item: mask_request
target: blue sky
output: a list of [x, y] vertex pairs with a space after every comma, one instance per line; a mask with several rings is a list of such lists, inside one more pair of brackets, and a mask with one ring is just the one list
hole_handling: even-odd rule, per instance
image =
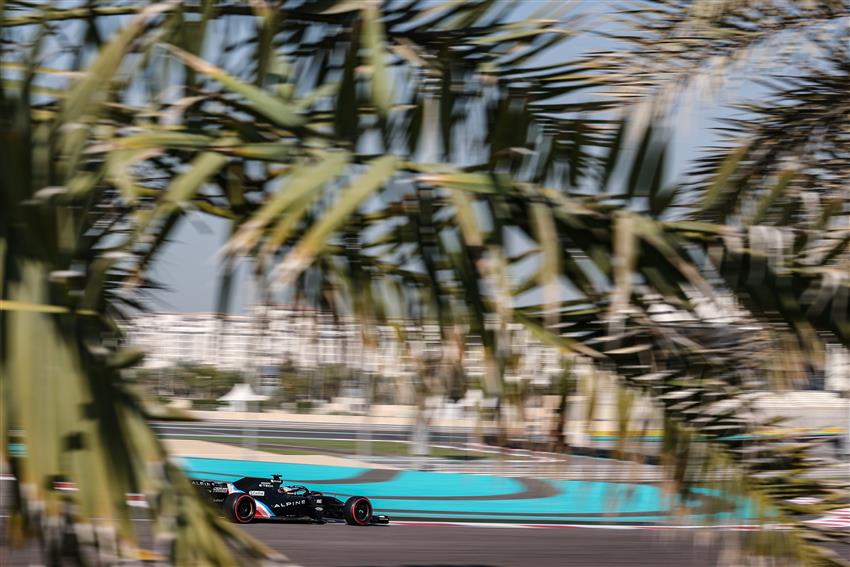
[[[151, 306], [154, 310], [179, 311], [215, 311], [219, 259], [217, 254], [227, 235], [229, 222], [197, 213], [190, 213], [184, 217], [154, 266], [153, 277], [169, 289], [154, 294]], [[668, 182], [678, 179], [701, 150], [718, 138], [711, 128], [716, 117], [730, 114], [723, 106], [732, 100], [751, 100], [764, 91], [747, 80], [745, 72], [728, 77], [726, 85], [713, 95], [696, 97], [697, 101], [684, 108], [674, 122], [675, 128], [669, 151]], [[577, 54], [604, 48], [606, 40], [595, 36], [583, 35], [547, 55], [546, 60], [567, 59]], [[240, 276], [232, 295], [231, 311], [240, 312], [253, 301], [251, 286], [245, 276], [250, 268], [247, 259], [240, 263]], [[609, 2], [585, 2], [592, 12], [601, 13]], [[532, 8], [536, 2], [527, 2]]]

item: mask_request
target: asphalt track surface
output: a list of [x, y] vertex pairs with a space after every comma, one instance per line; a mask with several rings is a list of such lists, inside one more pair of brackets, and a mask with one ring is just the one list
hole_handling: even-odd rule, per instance
[[[693, 567], [750, 564], [733, 553], [742, 539], [756, 533], [704, 528], [694, 529], [595, 527], [540, 527], [536, 528], [391, 524], [386, 526], [355, 527], [331, 523], [324, 525], [289, 522], [257, 522], [239, 528], [286, 556], [288, 566], [317, 567], [486, 567], [530, 566], [631, 567], [642, 565], [665, 567]], [[11, 549], [8, 545], [4, 511], [0, 516], [0, 565], [19, 566], [41, 565], [44, 561], [34, 543], [23, 549]], [[143, 520], [135, 522], [145, 549], [157, 549], [149, 537], [151, 524]], [[830, 546], [842, 556], [850, 558], [850, 545]], [[0, 492], [8, 490], [8, 482], [0, 482]]]
[[[532, 566], [631, 567], [642, 565], [690, 567], [716, 566], [721, 546], [700, 544], [697, 540], [705, 535], [688, 532], [591, 529], [528, 529], [439, 526], [374, 526], [363, 528], [331, 524], [322, 526], [289, 524], [283, 525], [269, 522], [243, 526], [246, 531], [287, 556], [291, 562], [306, 567], [364, 567], [369, 566], [404, 567], [484, 567]], [[735, 538], [741, 534], [729, 532], [722, 537]]]
[[[320, 525], [267, 522], [241, 526], [248, 533], [287, 557], [289, 566], [316, 567], [541, 567], [634, 567], [640, 565], [664, 567], [716, 567], [722, 548], [721, 542], [706, 543], [705, 533], [661, 531], [633, 531], [594, 529], [528, 529], [428, 526], [373, 526], [364, 528], [333, 524]], [[17, 567], [40, 565], [44, 560], [34, 546], [23, 549], [10, 550], [0, 536], [0, 564]], [[741, 534], [730, 532], [722, 534], [726, 544]], [[0, 531], [6, 528], [0, 520]]]
[[[323, 525], [265, 522], [240, 527], [287, 557], [292, 564], [307, 567], [331, 566], [346, 567], [385, 566], [410, 567], [585, 566], [629, 566], [646, 565], [691, 567], [729, 564], [726, 553], [736, 548], [738, 539], [749, 535], [745, 532], [711, 530], [639, 529], [609, 529], [602, 527], [533, 528], [423, 525], [395, 525], [360, 528], [333, 524]], [[198, 425], [194, 424], [159, 423], [157, 429], [167, 437], [240, 434], [314, 438], [358, 438], [358, 428], [318, 427], [314, 425], [246, 424], [219, 423]], [[36, 549], [10, 551], [4, 540], [5, 520], [0, 514], [0, 565], [36, 565], [42, 561]], [[407, 438], [410, 430], [400, 428], [375, 428], [373, 438], [399, 440]], [[467, 431], [443, 431], [442, 442], [463, 442]]]
[[[351, 567], [382, 566], [405, 567], [493, 567], [524, 566], [633, 567], [639, 565], [698, 567], [716, 565], [721, 547], [716, 541], [708, 546], [704, 543], [709, 530], [642, 530], [587, 528], [532, 528], [420, 525], [396, 525], [357, 527], [331, 523], [324, 525], [287, 522], [257, 522], [240, 528], [286, 556], [291, 564], [306, 567]], [[6, 509], [0, 516], [0, 566], [26, 566], [43, 564], [43, 558], [34, 544], [24, 549], [11, 549], [6, 538]], [[743, 534], [731, 532], [716, 532], [725, 544], [733, 541]], [[137, 521], [136, 526], [145, 542], [150, 522]], [[0, 482], [0, 492], [8, 492], [10, 482]]]

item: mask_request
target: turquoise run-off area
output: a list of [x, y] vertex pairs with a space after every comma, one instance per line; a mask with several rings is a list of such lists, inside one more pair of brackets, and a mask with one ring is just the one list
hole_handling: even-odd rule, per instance
[[[623, 524], [636, 523], [669, 523], [671, 503], [660, 487], [651, 484], [596, 481], [553, 480], [526, 482], [521, 479], [493, 476], [417, 471], [400, 471], [385, 480], [372, 481], [363, 475], [371, 469], [359, 468], [186, 457], [179, 460], [189, 477], [228, 481], [245, 476], [268, 477], [273, 474], [281, 474], [286, 484], [304, 484], [313, 489], [344, 498], [355, 494], [369, 497], [377, 511], [397, 519], [410, 518], [515, 522], [610, 523]], [[695, 512], [687, 519], [689, 523], [714, 523], [745, 522], [754, 518], [754, 510], [744, 501], [724, 497], [714, 490], [698, 490], [699, 497], [689, 504]], [[702, 513], [700, 509], [708, 505], [709, 500], [713, 501], [715, 511], [720, 503], [724, 512]]]

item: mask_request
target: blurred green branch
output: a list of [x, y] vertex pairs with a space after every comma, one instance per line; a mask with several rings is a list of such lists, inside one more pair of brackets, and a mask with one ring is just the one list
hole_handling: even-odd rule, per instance
[[[762, 502], [766, 521], [778, 510], [794, 526], [789, 547], [766, 550], [811, 565], [831, 564], [827, 551], [807, 544], [830, 536], [799, 520], [823, 507], [787, 506], [801, 472], [819, 464], [778, 440], [747, 451], [738, 439], [765, 424], [750, 401], [776, 375], [798, 379], [827, 341], [850, 345], [847, 268], [848, 58], [845, 32], [822, 33], [822, 25], [848, 17], [848, 2], [658, 2], [621, 11], [629, 34], [612, 33], [617, 50], [565, 58], [561, 45], [594, 29], [586, 19], [552, 5], [524, 18], [525, 6], [506, 2], [370, 3], [165, 2], [135, 7], [114, 1], [70, 8], [9, 0], [2, 5], [0, 112], [0, 338], [3, 448], [19, 483], [15, 525], [43, 538], [49, 559], [62, 560], [57, 530], [98, 517], [111, 526], [122, 553], [135, 554], [135, 535], [123, 494], [140, 491], [150, 497], [156, 532], [172, 538], [170, 559], [179, 564], [233, 564], [235, 552], [263, 559], [274, 555], [201, 505], [146, 423], [146, 415], [118, 368], [139, 358], [121, 351], [117, 322], [141, 306], [139, 296], [156, 285], [147, 273], [181, 217], [194, 210], [231, 220], [232, 237], [222, 252], [226, 264], [245, 254], [258, 260], [257, 278], [288, 289], [301, 301], [363, 318], [364, 345], [378, 320], [407, 320], [423, 334], [416, 388], [421, 406], [431, 391], [463, 392], [462, 349], [447, 346], [475, 339], [485, 354], [480, 386], [497, 400], [498, 420], [509, 398], [521, 406], [527, 391], [504, 380], [513, 363], [508, 326], [518, 322], [538, 338], [561, 349], [566, 366], [588, 359], [626, 388], [649, 396], [665, 419], [665, 464], [675, 491], [685, 493], [708, 482], [707, 462], [749, 479], [742, 492]], [[716, 78], [755, 45], [812, 27], [819, 62], [799, 66], [798, 76], [771, 78], [769, 101], [741, 107], [747, 117], [733, 122], [723, 147], [713, 149], [680, 184], [667, 179], [673, 112], [688, 86]], [[51, 484], [67, 478], [80, 485], [72, 512]], [[110, 542], [75, 543], [104, 563]], [[699, 455], [689, 445], [695, 430], [710, 439], [710, 453]], [[665, 322], [652, 315], [656, 307], [673, 308], [680, 318]], [[830, 496], [834, 488], [806, 482], [806, 494]], [[26, 457], [8, 452], [12, 438], [27, 445]], [[633, 398], [621, 394], [624, 432]], [[71, 55], [64, 67], [46, 58], [58, 51]], [[531, 243], [528, 252], [508, 253], [519, 240]], [[562, 419], [570, 387], [562, 384]], [[767, 467], [771, 480], [752, 480]]]

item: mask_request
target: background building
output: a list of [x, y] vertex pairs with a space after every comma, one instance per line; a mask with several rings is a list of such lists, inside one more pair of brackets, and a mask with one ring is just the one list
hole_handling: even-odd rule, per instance
[[[326, 366], [342, 366], [389, 378], [402, 378], [413, 375], [421, 359], [438, 358], [442, 353], [455, 360], [459, 355], [458, 349], [444, 344], [437, 328], [420, 328], [401, 322], [396, 326], [380, 325], [375, 328], [375, 348], [364, 348], [361, 325], [352, 319], [337, 318], [327, 313], [285, 306], [255, 308], [250, 315], [220, 315], [213, 313], [187, 313], [157, 312], [140, 314], [127, 330], [129, 342], [147, 351], [142, 368], [152, 369], [191, 365], [202, 365], [260, 375], [260, 387], [264, 377], [270, 381], [277, 379], [275, 369], [285, 365], [298, 369], [311, 369]], [[511, 357], [515, 362], [506, 372], [506, 381], [528, 380], [535, 385], [545, 385], [562, 372], [562, 358], [557, 349], [542, 344], [529, 335], [519, 324], [509, 325]], [[477, 379], [484, 375], [484, 352], [479, 342], [467, 342], [462, 353], [462, 363], [467, 379]]]

